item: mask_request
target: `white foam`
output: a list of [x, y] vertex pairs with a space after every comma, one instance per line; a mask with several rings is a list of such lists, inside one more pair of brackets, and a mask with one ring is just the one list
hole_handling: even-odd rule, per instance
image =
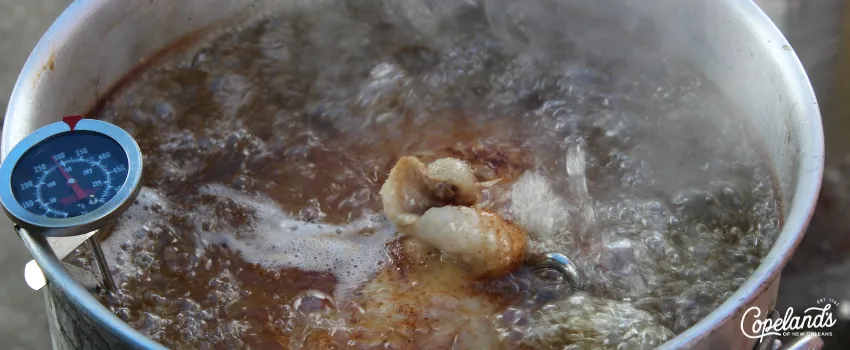
[[[380, 269], [386, 259], [386, 243], [393, 238], [395, 231], [392, 225], [376, 215], [368, 216], [348, 224], [342, 225], [303, 222], [291, 215], [284, 212], [269, 198], [248, 196], [220, 185], [208, 185], [201, 189], [201, 193], [232, 201], [246, 207], [253, 212], [255, 217], [250, 232], [226, 228], [204, 234], [211, 243], [224, 243], [238, 252], [248, 261], [272, 267], [285, 267], [314, 272], [330, 272], [335, 276], [338, 282], [335, 292], [337, 300], [344, 300], [346, 295], [358, 287]], [[203, 212], [205, 208], [197, 208]]]
[[135, 201], [122, 216], [119, 228], [136, 228], [146, 226], [153, 220], [161, 216], [152, 213], [149, 209], [155, 207], [162, 211], [167, 212], [171, 211], [172, 206], [166, 198], [157, 190], [147, 187], [142, 187]]
[[[213, 205], [198, 205], [180, 212], [158, 191], [148, 188], [143, 188], [134, 204], [122, 215], [118, 227], [104, 244], [104, 251], [120, 279], [140, 275], [146, 268], [142, 260], [154, 260], [147, 248], [157, 236], [148, 235], [149, 230], [159, 227], [167, 227], [167, 220], [176, 214], [195, 221], [195, 234], [198, 242], [196, 253], [199, 257], [204, 255], [205, 245], [224, 243], [239, 253], [246, 261], [276, 268], [292, 268], [312, 272], [328, 272], [334, 275], [338, 282], [335, 293], [336, 299], [341, 300], [379, 270], [386, 260], [386, 243], [394, 237], [395, 228], [380, 215], [369, 215], [345, 225], [304, 222], [285, 212], [270, 198], [259, 196], [249, 196], [221, 185], [206, 185], [199, 190], [200, 194], [214, 197]], [[235, 203], [253, 215], [247, 227], [233, 227], [217, 216], [214, 206], [229, 202]], [[203, 225], [211, 221], [216, 225]]]
[[535, 238], [549, 238], [565, 230], [568, 223], [568, 212], [569, 208], [565, 200], [555, 194], [549, 180], [544, 176], [536, 172], [525, 172], [511, 187], [511, 212], [516, 223], [522, 227]]

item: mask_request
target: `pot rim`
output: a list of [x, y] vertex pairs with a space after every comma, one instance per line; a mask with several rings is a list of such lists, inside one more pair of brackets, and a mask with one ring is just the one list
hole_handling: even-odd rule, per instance
[[[813, 89], [801, 62], [793, 50], [786, 50], [790, 45], [775, 25], [753, 1], [726, 1], [724, 6], [728, 7], [731, 16], [738, 15], [747, 20], [747, 26], [761, 42], [768, 43], [765, 48], [784, 72], [790, 86], [801, 103], [798, 107], [804, 119], [799, 123], [800, 147], [806, 151], [797, 171], [798, 180], [793, 192], [793, 198], [783, 227], [772, 248], [759, 266], [745, 282], [717, 308], [688, 329], [661, 345], [662, 349], [688, 347], [717, 331], [720, 325], [728, 321], [765, 291], [791, 258], [794, 250], [801, 241], [813, 213], [819, 193], [824, 167], [824, 148], [823, 131], [820, 113]], [[27, 123], [16, 120], [15, 115], [28, 114], [29, 106], [35, 102], [34, 94], [39, 68], [49, 65], [53, 43], [67, 41], [107, 0], [91, 0], [72, 2], [42, 36], [25, 63], [13, 89], [7, 109], [0, 152], [0, 158], [4, 157], [14, 145], [8, 136], [11, 125], [16, 122]], [[145, 336], [110, 312], [73, 279], [54, 255], [45, 242], [22, 231], [22, 239], [50, 283], [47, 287], [55, 287], [68, 296], [71, 303], [86, 313], [95, 324], [108, 330], [119, 340], [134, 348], [153, 349], [165, 349], [162, 345]]]

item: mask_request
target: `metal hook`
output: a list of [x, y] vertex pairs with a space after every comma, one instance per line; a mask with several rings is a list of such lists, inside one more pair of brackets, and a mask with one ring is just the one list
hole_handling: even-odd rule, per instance
[[563, 254], [557, 253], [546, 253], [531, 260], [534, 270], [546, 268], [552, 269], [562, 274], [565, 279], [572, 289], [577, 290], [583, 289], [584, 285], [584, 279], [576, 264]]

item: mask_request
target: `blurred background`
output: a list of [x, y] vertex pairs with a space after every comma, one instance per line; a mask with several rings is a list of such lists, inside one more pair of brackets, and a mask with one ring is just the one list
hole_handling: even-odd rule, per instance
[[[792, 261], [783, 273], [777, 310], [784, 312], [789, 306], [799, 310], [813, 306], [818, 298], [830, 297], [849, 307], [846, 312], [839, 312], [840, 320], [831, 330], [817, 330], [821, 332], [833, 331], [833, 336], [825, 338], [826, 349], [850, 349], [850, 219], [846, 218], [850, 210], [850, 104], [842, 103], [844, 98], [850, 98], [850, 7], [840, 0], [755, 0], [784, 33], [801, 59], [813, 83], [821, 108], [826, 135], [827, 169], [819, 204], [806, 237]], [[29, 290], [23, 280], [23, 266], [30, 258], [3, 215], [0, 219], [0, 287], [0, 338], [5, 349], [49, 349], [50, 343], [42, 293]], [[0, 106], [4, 111], [19, 71], [40, 36], [71, 1], [67, 0], [0, 0]]]

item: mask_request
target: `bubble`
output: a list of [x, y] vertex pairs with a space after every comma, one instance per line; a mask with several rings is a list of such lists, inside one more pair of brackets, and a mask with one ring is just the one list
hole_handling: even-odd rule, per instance
[[176, 112], [175, 109], [171, 103], [161, 100], [154, 103], [154, 110], [157, 117], [161, 120], [165, 122], [169, 122], [173, 121], [176, 116]]
[[318, 291], [309, 290], [295, 298], [295, 300], [292, 305], [294, 310], [304, 315], [308, 315], [312, 313], [320, 312], [328, 312], [335, 307], [333, 299], [330, 296]]
[[225, 75], [211, 77], [209, 83], [209, 91], [212, 95], [214, 100], [218, 103], [227, 116], [233, 116], [247, 101], [245, 100], [249, 97], [249, 93], [252, 89], [252, 85], [248, 78], [237, 74], [227, 74]]

